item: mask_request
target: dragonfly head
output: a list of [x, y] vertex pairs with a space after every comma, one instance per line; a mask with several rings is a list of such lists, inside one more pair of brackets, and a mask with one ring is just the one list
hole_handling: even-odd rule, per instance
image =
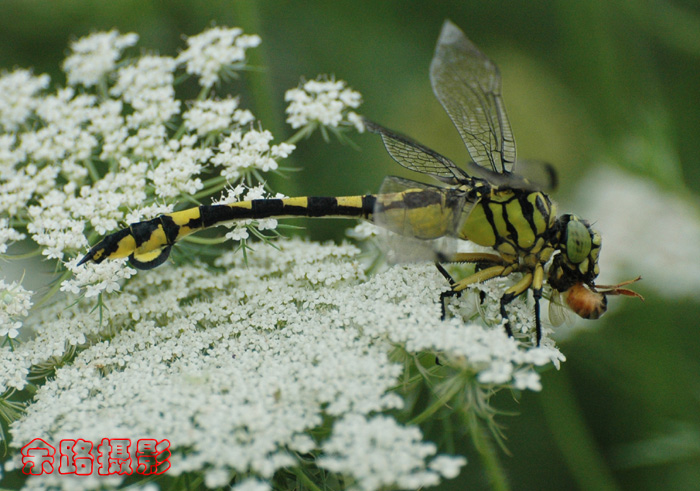
[[574, 215], [563, 215], [558, 217], [553, 228], [552, 244], [559, 253], [553, 259], [548, 274], [548, 282], [561, 296], [569, 307], [583, 319], [597, 319], [607, 311], [607, 296], [612, 295], [623, 295], [644, 299], [641, 295], [634, 291], [624, 287], [641, 279], [641, 277], [614, 285], [596, 285], [594, 281], [599, 273], [598, 261], [602, 240], [600, 234], [590, 226], [588, 222]]
[[558, 217], [553, 228], [554, 233], [553, 246], [559, 253], [554, 258], [549, 271], [548, 282], [552, 287], [561, 292], [567, 291], [576, 284], [585, 284], [595, 289], [594, 282], [599, 273], [598, 261], [602, 240], [600, 234], [592, 228], [588, 222], [572, 214], [568, 214]]

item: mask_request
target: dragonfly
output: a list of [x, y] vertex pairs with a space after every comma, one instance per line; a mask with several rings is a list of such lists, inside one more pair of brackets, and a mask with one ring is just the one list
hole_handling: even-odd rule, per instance
[[[174, 244], [192, 233], [222, 224], [243, 220], [292, 217], [342, 217], [368, 220], [391, 232], [420, 241], [428, 242], [443, 238], [471, 242], [486, 248], [487, 252], [436, 253], [435, 266], [449, 283], [449, 289], [440, 294], [442, 318], [446, 316], [446, 299], [459, 295], [469, 287], [493, 279], [519, 273], [519, 277], [500, 297], [500, 311], [507, 335], [513, 336], [506, 308], [514, 299], [531, 290], [534, 300], [536, 345], [543, 339], [540, 306], [544, 286], [548, 284], [577, 315], [589, 319], [597, 319], [607, 310], [607, 295], [639, 296], [636, 292], [622, 287], [636, 280], [615, 285], [596, 285], [602, 241], [601, 235], [586, 221], [573, 214], [556, 215], [556, 207], [547, 193], [555, 185], [556, 175], [549, 164], [541, 164], [541, 179], [529, 179], [516, 173], [516, 145], [501, 95], [501, 78], [497, 66], [473, 44], [455, 24], [448, 20], [443, 25], [430, 68], [430, 77], [433, 90], [463, 140], [471, 160], [461, 167], [435, 151], [407, 137], [368, 120], [364, 124], [369, 131], [380, 135], [387, 152], [400, 166], [436, 179], [436, 185], [392, 176], [386, 178], [379, 193], [358, 196], [328, 197], [307, 196], [273, 199], [256, 199], [226, 204], [204, 205], [170, 213], [136, 223], [105, 237], [88, 251], [79, 264], [128, 257], [131, 264], [138, 269], [151, 269], [166, 261]], [[474, 263], [475, 273], [455, 280], [444, 266], [450, 263]]]

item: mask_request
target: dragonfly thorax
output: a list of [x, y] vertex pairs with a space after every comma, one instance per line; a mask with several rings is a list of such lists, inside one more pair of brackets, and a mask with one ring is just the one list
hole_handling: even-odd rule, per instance
[[481, 197], [477, 204], [468, 210], [459, 231], [459, 238], [484, 246], [494, 248], [506, 261], [514, 263], [525, 257], [540, 254], [550, 243], [551, 230], [555, 223], [555, 206], [545, 193], [518, 189], [499, 189], [494, 187], [490, 193]]

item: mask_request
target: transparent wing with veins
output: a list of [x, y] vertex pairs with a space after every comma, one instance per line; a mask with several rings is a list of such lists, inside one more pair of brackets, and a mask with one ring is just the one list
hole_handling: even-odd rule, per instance
[[426, 147], [406, 136], [396, 133], [369, 120], [364, 120], [365, 126], [371, 132], [380, 134], [387, 151], [397, 163], [410, 170], [429, 175], [447, 184], [456, 185], [469, 176], [449, 159]]
[[466, 37], [460, 29], [450, 21], [446, 21], [443, 26], [430, 69], [430, 73], [433, 90], [459, 132], [474, 162], [497, 173], [512, 173], [516, 159], [516, 148], [514, 139], [501, 96], [501, 82], [499, 70], [493, 62], [476, 48]]
[[390, 263], [425, 261], [437, 261], [447, 257], [452, 257], [457, 250], [457, 231], [475, 203], [466, 202], [466, 194], [460, 190], [436, 186], [388, 175], [381, 186], [374, 212], [374, 221], [382, 231], [380, 238]]

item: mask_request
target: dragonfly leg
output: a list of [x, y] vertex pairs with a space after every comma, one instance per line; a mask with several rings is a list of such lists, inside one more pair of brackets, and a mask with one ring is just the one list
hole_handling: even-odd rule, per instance
[[517, 297], [526, 291], [533, 283], [533, 273], [527, 273], [517, 283], [506, 290], [500, 301], [500, 312], [502, 317], [505, 321], [505, 329], [509, 337], [513, 337], [513, 334], [505, 307]]
[[435, 265], [438, 270], [448, 282], [451, 289], [441, 292], [440, 296], [441, 312], [441, 320], [444, 320], [446, 317], [446, 312], [445, 299], [455, 296], [461, 296], [461, 291], [457, 291], [453, 290], [453, 286], [455, 282], [451, 275], [447, 271], [439, 262], [436, 262]]
[[457, 253], [441, 261], [441, 262], [458, 263], [466, 263], [489, 264], [497, 265], [498, 264], [503, 265], [508, 264], [500, 255], [488, 253]]
[[[476, 272], [480, 271], [492, 265], [505, 265], [509, 263], [499, 255], [488, 253], [457, 253], [452, 256], [441, 258], [441, 262], [458, 263], [474, 263], [476, 266]], [[481, 291], [480, 294], [480, 301], [482, 305], [485, 300], [486, 296], [485, 292]], [[449, 277], [447, 281], [451, 281]], [[443, 276], [447, 273], [445, 272]]]
[[450, 286], [450, 290], [442, 292], [440, 296], [441, 306], [441, 319], [444, 320], [446, 315], [445, 299], [454, 296], [459, 296], [463, 290], [470, 285], [482, 282], [498, 276], [505, 276], [513, 272], [514, 266], [497, 265], [486, 268], [456, 282], [440, 263], [436, 263], [437, 270], [448, 280]]
[[542, 335], [542, 329], [540, 315], [540, 300], [542, 296], [542, 289], [544, 278], [544, 271], [542, 263], [538, 263], [535, 268], [531, 287], [533, 291], [533, 296], [535, 304], [536, 336], [536, 344], [539, 348]]

